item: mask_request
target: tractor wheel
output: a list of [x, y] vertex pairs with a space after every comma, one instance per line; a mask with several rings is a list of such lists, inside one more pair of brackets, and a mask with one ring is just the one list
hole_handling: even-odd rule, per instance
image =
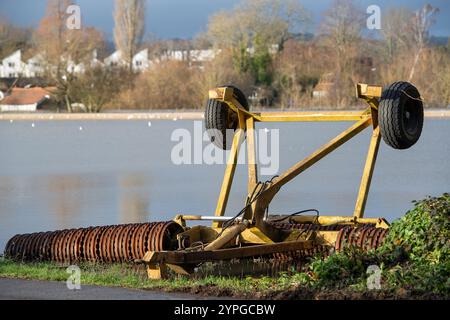
[[383, 90], [382, 96], [380, 100], [379, 109], [379, 124], [382, 137], [385, 142], [394, 149], [407, 149], [416, 143], [421, 135], [424, 118], [423, 104], [419, 92], [415, 86], [407, 82], [395, 82]]
[[[226, 150], [230, 150], [234, 133], [234, 132], [238, 127], [238, 115], [228, 107], [226, 103], [213, 99], [208, 99], [205, 112], [205, 127], [212, 143], [221, 149]], [[248, 102], [243, 92], [236, 87], [231, 85], [221, 87], [233, 87], [235, 99], [247, 110], [249, 110]]]

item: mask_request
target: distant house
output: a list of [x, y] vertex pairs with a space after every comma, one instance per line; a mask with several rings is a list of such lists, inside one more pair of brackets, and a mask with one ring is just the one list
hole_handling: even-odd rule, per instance
[[26, 65], [25, 76], [29, 78], [40, 77], [44, 74], [44, 60], [41, 54], [37, 54], [28, 59]]
[[122, 52], [120, 50], [116, 50], [118, 51], [113, 52], [110, 56], [106, 57], [103, 62], [106, 67], [116, 67], [123, 66], [125, 65], [125, 61], [122, 56]]
[[213, 60], [219, 51], [210, 49], [204, 50], [168, 50], [160, 56], [160, 61], [178, 61], [199, 62], [205, 62]]
[[214, 59], [217, 53], [216, 50], [208, 49], [206, 50], [191, 50], [189, 56], [190, 54], [190, 59], [194, 62], [203, 62], [210, 61]]
[[98, 59], [97, 50], [93, 50], [90, 60], [78, 63], [78, 64], [71, 60], [70, 59], [67, 65], [67, 71], [71, 73], [76, 73], [81, 74], [85, 72], [86, 70], [86, 64], [87, 64], [92, 68], [103, 66], [103, 63]]
[[[147, 70], [149, 67], [151, 62], [149, 60], [148, 53], [148, 49], [143, 49], [134, 55], [132, 59], [132, 65], [133, 71], [139, 72]], [[119, 49], [104, 59], [104, 65], [108, 67], [126, 67], [127, 63], [123, 56], [122, 52]]]
[[148, 69], [149, 65], [148, 53], [148, 49], [144, 49], [134, 55], [132, 63], [134, 72], [135, 71], [144, 71]]
[[2, 65], [0, 77], [5, 78], [15, 78], [24, 76], [26, 71], [26, 64], [22, 61], [21, 50], [17, 50], [8, 56], [4, 58], [3, 59], [1, 65]]
[[9, 94], [3, 94], [3, 98], [0, 102], [0, 112], [31, 112], [35, 111], [43, 106], [50, 98], [50, 90], [39, 87], [35, 87], [33, 88], [13, 88]]

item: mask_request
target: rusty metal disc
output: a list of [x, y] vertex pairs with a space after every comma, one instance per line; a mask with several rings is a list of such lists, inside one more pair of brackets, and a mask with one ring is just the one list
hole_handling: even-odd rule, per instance
[[36, 234], [34, 233], [30, 233], [26, 238], [26, 239], [23, 251], [22, 250], [23, 256], [22, 258], [25, 260], [29, 260], [32, 259], [32, 254], [33, 242], [36, 236]]
[[111, 240], [112, 240], [113, 245], [112, 250], [112, 254], [113, 262], [118, 262], [120, 259], [118, 251], [119, 245], [119, 241], [120, 233], [123, 227], [124, 226], [116, 226], [116, 227], [114, 230], [113, 236]]
[[71, 262], [78, 262], [79, 260], [79, 240], [82, 235], [83, 232], [82, 229], [75, 229], [73, 234], [72, 236], [71, 243], [69, 249], [69, 254], [71, 258]]
[[123, 226], [124, 227], [120, 230], [120, 234], [118, 240], [118, 253], [120, 260], [120, 262], [124, 262], [127, 261], [127, 254], [125, 245], [126, 245], [127, 236], [128, 232], [129, 224], [127, 224]]
[[64, 240], [65, 236], [65, 235], [67, 232], [67, 230], [63, 230], [58, 233], [57, 239], [55, 243], [55, 253], [56, 261], [60, 262], [63, 260], [62, 255], [62, 244]]
[[99, 227], [99, 232], [97, 233], [94, 245], [94, 249], [96, 260], [97, 261], [102, 261], [103, 255], [101, 244], [105, 233], [109, 227], [110, 226], [101, 226], [103, 227]]
[[134, 259], [138, 259], [142, 258], [141, 251], [142, 253], [143, 242], [145, 241], [144, 236], [145, 238], [147, 227], [148, 229], [148, 224], [142, 222], [136, 230], [136, 235], [134, 239], [134, 249], [133, 247], [134, 255]]
[[131, 237], [133, 232], [136, 227], [136, 224], [131, 224], [129, 225], [128, 225], [124, 239], [123, 245], [123, 249], [124, 259], [125, 257], [126, 261], [130, 261], [132, 260], [131, 247], [130, 248], [131, 242]]
[[49, 243], [49, 251], [50, 259], [54, 261], [57, 261], [56, 252], [56, 244], [58, 240], [59, 236], [61, 232], [59, 231], [55, 231], [51, 236], [51, 240]]
[[335, 248], [337, 252], [339, 252], [343, 250], [344, 244], [346, 240], [346, 235], [351, 231], [351, 227], [347, 227], [349, 226], [343, 228], [339, 231], [335, 245]]
[[39, 246], [40, 240], [44, 234], [44, 232], [40, 232], [38, 233], [37, 233], [33, 241], [33, 246], [32, 246], [30, 254], [32, 258], [30, 259], [34, 260], [38, 260], [39, 258], [39, 252], [40, 248]]
[[138, 241], [137, 240], [138, 245], [136, 249], [137, 255], [138, 258], [142, 258], [145, 254], [149, 236], [152, 225], [151, 223], [145, 223], [147, 224], [143, 224], [140, 228], [140, 232], [139, 236]]
[[36, 244], [37, 248], [36, 253], [36, 259], [39, 260], [43, 260], [44, 257], [43, 244], [45, 240], [49, 233], [50, 232], [42, 232], [42, 233], [39, 237]]
[[116, 226], [112, 226], [108, 231], [106, 242], [106, 255], [109, 262], [114, 262], [115, 259], [114, 254], [114, 238], [116, 231]]
[[148, 239], [150, 243], [150, 248], [149, 246], [150, 251], [160, 251], [159, 246], [159, 238], [161, 230], [161, 224], [159, 223], [155, 224], [153, 224], [149, 233]]
[[108, 231], [111, 227], [112, 226], [104, 226], [102, 231], [99, 237], [97, 251], [97, 256], [100, 262], [106, 262], [105, 259], [105, 255], [104, 248], [105, 238]]
[[130, 259], [128, 259], [128, 254], [127, 241], [128, 235], [131, 225], [132, 224], [128, 224], [126, 225], [125, 225], [121, 232], [121, 235], [119, 239], [120, 245], [119, 250], [119, 254], [122, 262], [126, 262]]
[[78, 252], [77, 254], [78, 248], [78, 240], [82, 231], [79, 229], [74, 229], [72, 233], [68, 248], [68, 255], [70, 258], [70, 262], [74, 262], [78, 261]]
[[84, 254], [84, 259], [87, 261], [94, 261], [94, 258], [92, 252], [94, 251], [92, 250], [93, 244], [93, 239], [94, 235], [97, 231], [96, 227], [93, 227], [89, 230], [88, 231], [84, 240], [83, 248]]
[[384, 243], [387, 235], [389, 231], [387, 230], [389, 229], [384, 229], [381, 233], [378, 244], [378, 247], [382, 246]]
[[379, 230], [381, 229], [377, 228], [376, 228], [372, 238], [371, 245], [371, 249], [375, 249], [377, 247], [378, 239], [380, 233]]
[[87, 260], [85, 250], [85, 244], [86, 238], [92, 227], [87, 227], [89, 228], [84, 228], [81, 236], [79, 240], [78, 239], [79, 248], [79, 252], [80, 260], [84, 260], [85, 261]]
[[75, 231], [72, 229], [66, 231], [63, 238], [61, 242], [61, 261], [63, 262], [70, 261], [70, 257], [68, 254], [68, 249], [70, 242], [69, 243], [72, 233]]
[[142, 229], [143, 224], [137, 224], [133, 231], [133, 233], [131, 237], [131, 247], [132, 259], [138, 259], [139, 254], [138, 251], [138, 243], [141, 232], [141, 227]]

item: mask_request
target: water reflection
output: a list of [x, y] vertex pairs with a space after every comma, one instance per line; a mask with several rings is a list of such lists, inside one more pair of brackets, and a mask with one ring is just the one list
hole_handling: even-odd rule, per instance
[[144, 222], [149, 221], [149, 214], [150, 194], [148, 194], [148, 186], [150, 182], [149, 178], [134, 174], [119, 177], [118, 183], [120, 192], [118, 199], [119, 201], [119, 223]]
[[17, 233], [23, 233], [100, 225], [149, 221], [149, 180], [147, 176], [137, 174], [109, 175], [99, 174], [101, 175], [52, 175], [48, 176], [0, 177], [0, 250], [2, 251], [7, 239]]
[[[210, 214], [214, 212], [224, 170], [224, 165], [194, 165], [176, 166], [171, 161], [171, 133], [178, 128], [193, 130], [193, 121], [155, 121], [150, 128], [146, 121], [60, 122], [43, 121], [33, 130], [27, 122], [0, 123], [0, 253], [9, 238], [17, 233], [135, 222], [168, 220], [178, 213], [199, 214]], [[450, 135], [450, 120], [426, 120], [422, 137], [413, 148], [401, 151], [394, 150], [382, 143], [367, 204], [366, 216], [375, 217], [382, 216], [391, 221], [401, 216], [412, 207], [411, 200], [423, 198], [428, 195], [437, 195], [450, 191], [450, 145], [447, 140]], [[368, 131], [354, 138], [285, 186], [277, 195], [269, 208], [272, 213], [289, 213], [308, 208], [318, 208], [323, 215], [347, 215], [353, 212], [370, 135]], [[286, 124], [268, 123], [265, 128], [280, 128], [280, 171], [284, 170], [348, 127], [348, 123], [290, 123]], [[226, 215], [235, 215], [244, 205], [247, 186], [247, 168], [240, 164], [237, 168]], [[261, 175], [262, 181], [271, 178]], [[81, 132], [77, 129], [81, 126], [85, 129]]]
[[96, 184], [88, 178], [80, 176], [68, 175], [66, 176], [55, 176], [44, 178], [46, 190], [52, 197], [52, 201], [49, 204], [49, 212], [53, 213], [52, 216], [54, 219], [54, 225], [61, 226], [72, 225], [74, 217], [76, 217], [80, 214], [82, 203], [80, 198], [81, 190], [91, 189]]

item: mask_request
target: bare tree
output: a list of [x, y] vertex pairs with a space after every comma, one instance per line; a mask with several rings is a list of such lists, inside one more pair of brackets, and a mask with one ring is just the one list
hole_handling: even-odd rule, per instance
[[382, 19], [383, 26], [381, 30], [385, 41], [386, 46], [386, 50], [388, 62], [392, 62], [393, 58], [401, 51], [409, 47], [410, 43], [407, 35], [411, 33], [409, 23], [411, 19], [412, 13], [409, 9], [401, 7], [399, 8], [394, 7], [390, 9]]
[[421, 54], [423, 49], [426, 45], [428, 40], [429, 33], [429, 29], [435, 21], [434, 17], [439, 11], [439, 9], [433, 7], [429, 4], [426, 4], [423, 8], [415, 12], [415, 14], [412, 20], [412, 28], [415, 47], [415, 52], [414, 59], [409, 75], [408, 81], [411, 81], [414, 76], [415, 70]]
[[9, 23], [7, 19], [0, 17], [0, 59], [6, 55], [18, 49], [27, 49], [30, 45], [29, 30], [23, 28], [17, 27]]
[[355, 5], [354, 0], [334, 0], [332, 5], [325, 15], [321, 28], [322, 33], [325, 37], [326, 41], [330, 48], [334, 48], [337, 58], [336, 60], [338, 72], [342, 72], [349, 57], [349, 52], [353, 51], [355, 47], [358, 43], [361, 37], [361, 33], [363, 24], [363, 12]]
[[68, 6], [73, 3], [69, 0], [48, 0], [46, 12], [34, 34], [34, 42], [36, 51], [41, 53], [43, 59], [45, 64], [47, 76], [53, 79], [56, 83], [57, 89], [55, 95], [57, 101], [66, 106], [67, 111], [71, 112], [71, 88], [75, 79], [74, 71], [72, 67], [76, 64], [84, 63], [87, 68], [92, 58], [93, 51], [102, 46], [104, 42], [102, 34], [92, 27], [72, 30], [68, 29], [66, 23], [67, 16], [66, 11]]
[[116, 5], [114, 15], [115, 26], [114, 29], [114, 37], [116, 48], [122, 52], [123, 58], [128, 65], [130, 72], [132, 71], [132, 63], [133, 57], [139, 48], [144, 34], [144, 25], [145, 7], [144, 0], [116, 0]]
[[308, 19], [306, 12], [299, 2], [294, 0], [243, 0], [238, 6], [231, 10], [220, 12], [212, 16], [209, 20], [207, 35], [210, 42], [217, 47], [223, 49], [232, 49], [233, 53], [235, 64], [240, 70], [245, 72], [249, 66], [249, 59], [250, 53], [247, 49], [252, 48], [255, 53], [268, 51], [272, 45], [277, 45], [281, 48], [283, 44], [289, 37], [291, 32], [298, 32]]
[[345, 106], [348, 102], [349, 97], [353, 97], [353, 84], [358, 81], [356, 73], [357, 69], [357, 62], [360, 58], [361, 46], [361, 34], [363, 26], [364, 16], [364, 12], [356, 5], [354, 0], [334, 0], [330, 8], [325, 12], [324, 19], [321, 26], [321, 32], [324, 44], [333, 53], [335, 66], [334, 70], [329, 70], [325, 73], [332, 73], [334, 86], [332, 92], [334, 96], [333, 102], [340, 106]]
[[129, 74], [123, 69], [116, 69], [104, 68], [100, 66], [97, 66], [92, 68], [88, 68], [83, 74], [74, 79], [70, 90], [71, 100], [81, 103], [84, 107], [84, 111], [91, 113], [101, 112], [106, 105], [114, 100], [118, 96], [128, 80], [132, 81]]

